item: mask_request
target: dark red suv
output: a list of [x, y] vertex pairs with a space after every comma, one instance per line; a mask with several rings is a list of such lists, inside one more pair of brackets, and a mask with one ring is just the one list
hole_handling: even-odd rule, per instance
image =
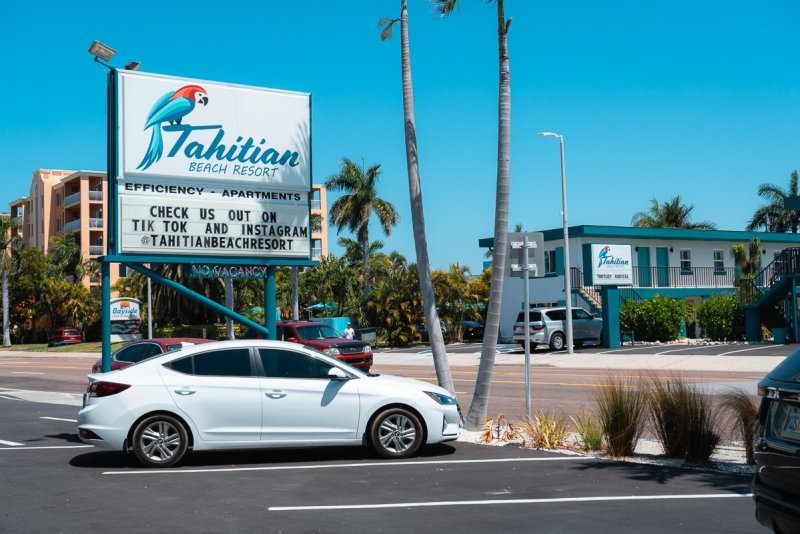
[[48, 347], [59, 346], [70, 344], [78, 344], [83, 341], [81, 333], [76, 328], [68, 327], [62, 327], [55, 330], [53, 334], [49, 336], [48, 343]]
[[[373, 355], [370, 345], [361, 341], [342, 338], [340, 334], [327, 324], [318, 322], [290, 321], [278, 321], [276, 325], [276, 339], [285, 341], [298, 343], [320, 351], [362, 370], [368, 372], [373, 363]], [[262, 337], [259, 335], [252, 335], [248, 333], [247, 337]]]

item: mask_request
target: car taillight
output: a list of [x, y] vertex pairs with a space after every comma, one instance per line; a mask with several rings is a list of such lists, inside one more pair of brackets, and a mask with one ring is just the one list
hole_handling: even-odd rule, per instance
[[531, 324], [530, 328], [532, 329], [530, 330], [537, 331], [541, 330], [544, 328], [544, 324], [542, 323], [538, 324]]
[[86, 392], [92, 397], [97, 397], [97, 398], [109, 396], [117, 394], [131, 387], [130, 385], [108, 382], [101, 382], [95, 382], [89, 385]]

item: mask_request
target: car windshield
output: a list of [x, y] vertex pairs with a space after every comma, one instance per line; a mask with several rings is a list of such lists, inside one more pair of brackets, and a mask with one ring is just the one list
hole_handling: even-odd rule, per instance
[[318, 325], [313, 325], [296, 327], [301, 339], [305, 340], [316, 339], [322, 339], [339, 338], [341, 337], [338, 332], [328, 325], [322, 324]]
[[[541, 312], [537, 311], [529, 311], [529, 320], [532, 322], [537, 321], [541, 321]], [[516, 322], [525, 322], [524, 312], [519, 312]]]

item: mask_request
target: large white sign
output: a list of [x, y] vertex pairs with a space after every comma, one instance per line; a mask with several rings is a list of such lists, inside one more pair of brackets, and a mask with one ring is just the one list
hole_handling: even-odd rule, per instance
[[609, 244], [591, 244], [592, 278], [594, 285], [633, 285], [633, 273], [631, 247], [630, 245]]
[[187, 255], [308, 258], [310, 254], [309, 201], [311, 186], [310, 123], [310, 95], [200, 80], [185, 79], [135, 72], [119, 71], [117, 106], [117, 153], [119, 173], [117, 177], [117, 239], [119, 253]]

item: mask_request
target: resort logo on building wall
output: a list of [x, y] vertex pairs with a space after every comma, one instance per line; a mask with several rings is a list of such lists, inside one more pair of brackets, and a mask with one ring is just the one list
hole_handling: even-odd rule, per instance
[[619, 267], [624, 268], [630, 266], [630, 260], [619, 257], [614, 255], [610, 246], [608, 244], [599, 250], [598, 259], [597, 267]]
[[[195, 125], [184, 123], [184, 119], [195, 110], [197, 104], [209, 105], [209, 97], [207, 91], [199, 85], [186, 85], [174, 91], [167, 92], [156, 101], [149, 112], [144, 125], [144, 131], [151, 131], [150, 143], [136, 170], [145, 171], [160, 160], [164, 153], [164, 132], [179, 134], [173, 138], [165, 157], [172, 158], [181, 154], [191, 160], [187, 170], [191, 173], [208, 173], [257, 177], [274, 177], [281, 166], [296, 167], [299, 163], [300, 154], [296, 150], [286, 149], [282, 150], [268, 145], [264, 136], [257, 142], [253, 137], [233, 136], [234, 142], [227, 140], [223, 125]], [[203, 144], [195, 134], [207, 130], [217, 130], [211, 143]]]
[[592, 280], [595, 285], [630, 285], [633, 281], [633, 275], [631, 245], [607, 244], [591, 244], [591, 257], [595, 259], [593, 265]]

